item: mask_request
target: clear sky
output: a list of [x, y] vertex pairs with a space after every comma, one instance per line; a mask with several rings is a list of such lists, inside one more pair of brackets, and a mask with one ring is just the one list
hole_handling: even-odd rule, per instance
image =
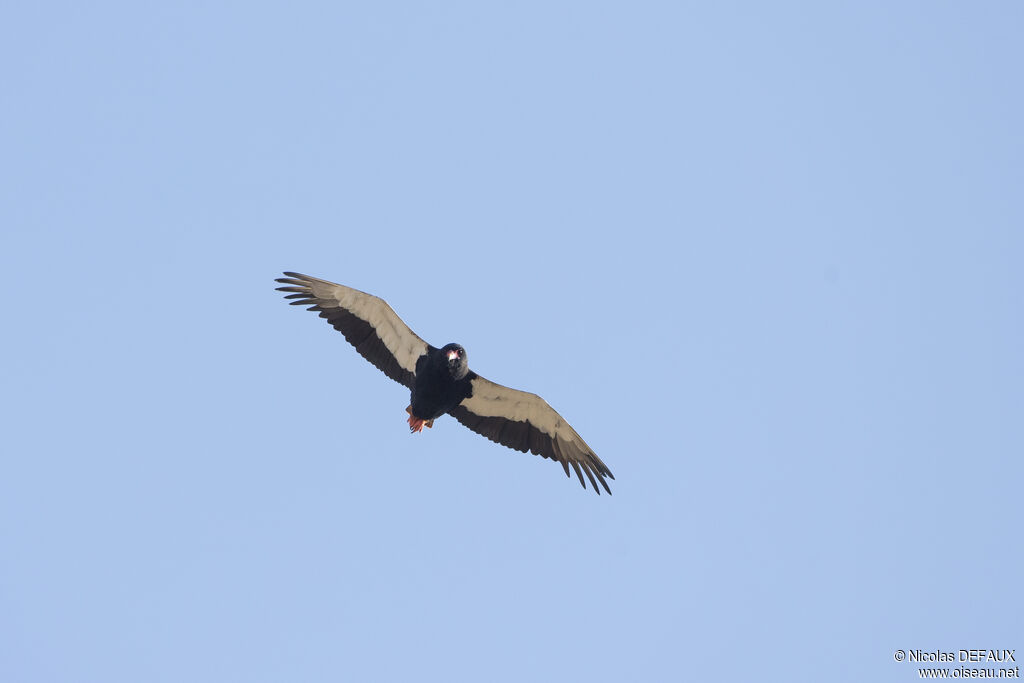
[[[894, 651], [1015, 648], [1024, 661], [1021, 522], [1024, 439], [1024, 10], [1019, 2], [880, 2], [8, 3], [0, 13], [0, 262], [6, 282], [0, 369], [0, 680], [13, 682], [352, 681], [914, 681], [918, 674]], [[405, 425], [408, 392], [361, 359], [322, 319], [283, 302], [271, 281], [284, 269], [305, 272], [383, 296], [427, 342], [464, 344], [476, 372], [543, 396], [570, 421], [615, 473], [611, 498], [584, 491], [554, 463], [497, 446], [447, 418], [416, 436]]]

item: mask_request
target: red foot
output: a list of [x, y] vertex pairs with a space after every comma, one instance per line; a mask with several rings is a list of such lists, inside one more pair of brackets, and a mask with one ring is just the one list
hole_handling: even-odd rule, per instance
[[433, 420], [434, 419], [426, 420], [413, 416], [411, 410], [411, 406], [406, 409], [409, 416], [407, 421], [410, 427], [410, 432], [413, 433], [422, 432], [424, 426], [428, 428], [432, 428]]

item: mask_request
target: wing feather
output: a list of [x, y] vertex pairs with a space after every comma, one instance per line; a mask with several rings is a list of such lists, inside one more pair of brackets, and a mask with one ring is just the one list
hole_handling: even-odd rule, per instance
[[586, 488], [584, 473], [596, 492], [600, 494], [598, 483], [611, 495], [606, 478], [615, 479], [609, 469], [569, 424], [538, 395], [502, 386], [473, 373], [470, 379], [471, 395], [449, 412], [457, 420], [470, 429], [496, 442], [522, 452], [528, 452], [560, 462], [568, 477], [572, 466], [582, 486]]
[[417, 360], [432, 347], [413, 332], [383, 299], [345, 286], [294, 272], [287, 272], [275, 281], [284, 285], [277, 290], [290, 293], [284, 297], [293, 305], [307, 305], [309, 310], [316, 311], [346, 338], [362, 356], [392, 379], [410, 388], [414, 382]]

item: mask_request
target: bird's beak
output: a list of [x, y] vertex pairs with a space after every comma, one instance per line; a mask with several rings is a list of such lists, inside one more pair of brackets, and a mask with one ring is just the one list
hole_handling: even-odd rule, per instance
[[450, 350], [447, 354], [448, 360], [450, 361], [454, 360], [458, 358], [458, 352], [455, 350]]

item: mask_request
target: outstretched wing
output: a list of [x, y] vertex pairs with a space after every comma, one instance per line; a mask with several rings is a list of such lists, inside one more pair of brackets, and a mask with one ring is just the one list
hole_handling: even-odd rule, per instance
[[417, 359], [432, 348], [411, 330], [383, 299], [348, 287], [294, 272], [284, 272], [285, 278], [279, 278], [275, 281], [286, 285], [276, 289], [290, 293], [286, 297], [292, 305], [309, 305], [308, 310], [317, 311], [354, 346], [359, 353], [390, 378], [410, 388], [414, 381]]
[[538, 395], [509, 388], [490, 381], [472, 372], [470, 376], [471, 395], [454, 408], [449, 413], [465, 426], [491, 440], [519, 451], [532, 453], [561, 462], [568, 477], [571, 465], [585, 489], [583, 474], [589, 479], [595, 491], [600, 494], [597, 481], [611, 495], [605, 476], [614, 480], [612, 473], [570, 425]]

